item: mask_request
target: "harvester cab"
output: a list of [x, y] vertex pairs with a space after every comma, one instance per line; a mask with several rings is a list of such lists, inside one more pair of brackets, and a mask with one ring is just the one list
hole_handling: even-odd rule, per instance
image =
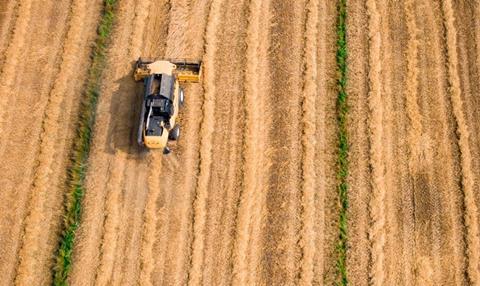
[[144, 81], [144, 93], [140, 116], [138, 132], [138, 140], [139, 145], [144, 146], [150, 149], [163, 149], [164, 153], [168, 153], [171, 151], [167, 145], [168, 141], [174, 141], [178, 139], [180, 135], [180, 128], [176, 121], [180, 107], [183, 107], [185, 93], [179, 83], [199, 82], [201, 75], [201, 61], [175, 60], [158, 60], [156, 61], [139, 59], [136, 64], [134, 75], [135, 81]]

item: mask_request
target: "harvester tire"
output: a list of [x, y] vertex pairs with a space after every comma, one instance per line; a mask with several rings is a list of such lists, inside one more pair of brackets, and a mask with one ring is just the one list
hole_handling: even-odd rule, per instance
[[175, 141], [179, 138], [180, 134], [180, 128], [178, 124], [176, 125], [175, 125], [173, 129], [170, 130], [169, 135], [169, 140]]

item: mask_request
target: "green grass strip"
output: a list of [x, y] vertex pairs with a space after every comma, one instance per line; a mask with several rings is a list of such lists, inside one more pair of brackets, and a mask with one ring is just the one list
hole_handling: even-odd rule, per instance
[[87, 169], [87, 162], [89, 155], [97, 102], [100, 94], [101, 76], [106, 64], [106, 56], [109, 37], [113, 29], [114, 15], [117, 0], [103, 0], [103, 8], [95, 42], [92, 51], [91, 57], [92, 61], [90, 67], [85, 90], [80, 107], [78, 128], [73, 146], [70, 165], [68, 171], [64, 221], [63, 231], [56, 256], [56, 264], [53, 271], [54, 276], [53, 285], [68, 285], [67, 280], [68, 275], [71, 269], [72, 261], [72, 255], [75, 239], [75, 234], [80, 222], [81, 206], [82, 199], [85, 191], [84, 182]]
[[339, 234], [337, 248], [338, 257], [337, 260], [337, 269], [339, 277], [336, 285], [348, 285], [347, 272], [348, 227], [347, 223], [348, 199], [348, 176], [349, 162], [348, 158], [349, 146], [347, 130], [347, 120], [348, 110], [346, 86], [347, 84], [347, 43], [346, 36], [347, 0], [339, 0], [338, 4], [337, 41], [337, 52], [336, 57], [338, 69], [338, 76], [337, 121], [339, 130], [338, 139], [338, 157], [337, 161], [338, 171], [338, 191], [340, 203], [339, 228]]

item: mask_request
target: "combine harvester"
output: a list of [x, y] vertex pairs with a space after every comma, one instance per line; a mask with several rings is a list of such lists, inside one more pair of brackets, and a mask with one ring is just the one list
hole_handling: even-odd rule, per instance
[[170, 149], [167, 145], [168, 141], [174, 141], [178, 139], [180, 135], [180, 128], [176, 121], [180, 109], [183, 105], [185, 95], [180, 83], [199, 82], [201, 74], [201, 61], [174, 60], [169, 59], [154, 61], [148, 60], [144, 60], [140, 58], [136, 64], [134, 75], [135, 81], [144, 81], [144, 93], [138, 132], [138, 142], [140, 146], [144, 146], [150, 149], [163, 149], [164, 154], [170, 153]]

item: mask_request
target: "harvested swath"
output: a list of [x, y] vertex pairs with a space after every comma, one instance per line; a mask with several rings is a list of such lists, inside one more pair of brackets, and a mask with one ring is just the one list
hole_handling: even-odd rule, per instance
[[[176, 198], [175, 193], [177, 189], [174, 183], [180, 178], [173, 173], [173, 166], [178, 166], [178, 159], [176, 155], [181, 152], [179, 148], [180, 139], [176, 144], [174, 151], [175, 155], [165, 158], [164, 165], [168, 167], [160, 170], [153, 166], [149, 166], [151, 175], [162, 176], [158, 186], [162, 191], [163, 196], [154, 200], [163, 207], [156, 210], [155, 224], [156, 233], [155, 240], [149, 251], [153, 254], [154, 260], [150, 261], [153, 267], [151, 275], [156, 278], [153, 280], [157, 283], [164, 284], [173, 283], [168, 281], [168, 275], [174, 274], [165, 271], [166, 263], [170, 259], [167, 255], [167, 250], [170, 244], [176, 244], [169, 236], [169, 232], [175, 223], [174, 219], [177, 208], [172, 208], [173, 202]], [[186, 35], [189, 19], [190, 4], [189, 1], [181, 0], [169, 2], [169, 13], [168, 22], [163, 23], [168, 27], [166, 37], [164, 55], [168, 58], [182, 58], [187, 57], [186, 52], [189, 48], [190, 43]], [[185, 259], [185, 255], [181, 252], [182, 246], [177, 244], [175, 247], [177, 257]], [[190, 102], [192, 96], [188, 88], [186, 90], [186, 107], [193, 103]], [[182, 138], [190, 135], [191, 131], [182, 131]], [[158, 55], [158, 51], [154, 50], [147, 50], [147, 54], [154, 54]], [[182, 195], [191, 192], [186, 188], [182, 189]], [[180, 121], [182, 130], [189, 128], [184, 128], [184, 122]], [[191, 141], [189, 146], [194, 146]], [[183, 159], [188, 162], [192, 162], [184, 158]], [[187, 176], [187, 172], [181, 174]], [[154, 198], [150, 196], [149, 200]], [[182, 282], [177, 283], [182, 284]]]
[[[148, 158], [144, 157], [139, 157], [143, 161], [130, 162], [133, 166], [128, 168], [136, 169], [136, 174], [126, 173], [124, 174], [126, 186], [132, 187], [129, 196], [133, 200], [127, 203], [127, 197], [124, 199], [125, 207], [124, 211], [127, 212], [129, 230], [125, 237], [125, 241], [121, 241], [122, 247], [122, 251], [117, 251], [117, 257], [123, 253], [122, 259], [115, 261], [114, 280], [119, 281], [119, 285], [132, 285], [138, 283], [140, 280], [141, 267], [142, 259], [141, 255], [142, 251], [142, 240], [144, 217], [144, 213], [148, 194], [144, 191], [148, 190]], [[127, 172], [132, 169], [126, 169]], [[110, 284], [114, 285], [114, 281]]]
[[475, 285], [480, 282], [479, 278], [480, 249], [478, 217], [478, 209], [475, 203], [474, 176], [472, 172], [472, 158], [469, 143], [469, 132], [463, 109], [462, 92], [460, 85], [458, 66], [457, 40], [454, 11], [451, 0], [445, 0], [442, 4], [442, 10], [444, 14], [444, 18], [446, 30], [446, 34], [448, 62], [448, 75], [450, 87], [450, 94], [454, 116], [456, 120], [458, 140], [461, 156], [462, 182], [464, 195], [465, 215], [465, 223], [467, 230], [467, 251], [468, 267], [467, 271], [470, 282]]
[[421, 117], [419, 108], [417, 95], [418, 85], [418, 48], [419, 44], [418, 39], [418, 30], [416, 24], [414, 5], [414, 0], [406, 0], [405, 5], [407, 25], [408, 32], [410, 36], [408, 44], [407, 57], [407, 81], [405, 93], [406, 100], [407, 114], [410, 121], [409, 135], [410, 157], [410, 172], [415, 173], [414, 169], [418, 163], [417, 160], [419, 156], [418, 149], [414, 147], [420, 139], [422, 131]]
[[[382, 61], [385, 68], [382, 72], [382, 91], [386, 96], [382, 98], [383, 118], [383, 144], [382, 148], [385, 171], [385, 187], [388, 192], [383, 203], [385, 213], [386, 225], [384, 226], [386, 242], [384, 248], [384, 284], [390, 284], [394, 283], [405, 284], [413, 283], [415, 277], [413, 271], [415, 261], [414, 257], [418, 250], [414, 234], [416, 230], [415, 225], [414, 184], [408, 168], [409, 159], [408, 128], [407, 106], [405, 96], [408, 73], [407, 46], [403, 43], [408, 43], [409, 39], [406, 22], [405, 8], [401, 3], [378, 1], [378, 7], [385, 22], [381, 27], [382, 45]], [[426, 253], [431, 248], [425, 248]]]
[[[409, 124], [407, 137], [408, 143], [408, 170], [413, 179], [413, 186], [414, 198], [417, 193], [415, 177], [419, 177], [419, 173], [424, 170], [418, 170], [420, 162], [421, 151], [417, 143], [422, 141], [422, 126], [420, 110], [417, 95], [419, 86], [418, 75], [418, 62], [419, 52], [418, 31], [416, 22], [415, 5], [414, 1], [408, 0], [404, 2], [404, 7], [406, 18], [406, 24], [409, 36], [407, 45], [408, 47], [406, 56], [407, 64], [407, 70], [405, 90], [405, 103]], [[405, 264], [406, 270], [404, 275], [406, 283], [410, 283], [411, 279], [415, 281], [420, 281], [419, 275], [424, 275], [422, 268], [418, 267], [418, 262], [411, 258]], [[411, 249], [413, 256], [420, 255], [417, 251], [416, 247], [418, 242], [415, 238], [417, 238], [420, 231], [415, 226], [410, 228], [410, 224], [404, 223], [404, 233], [415, 232], [414, 237], [414, 247]], [[409, 262], [414, 263], [416, 267], [415, 269], [416, 277], [412, 278], [410, 275], [412, 267]], [[404, 203], [410, 203], [407, 199]], [[404, 237], [404, 241], [410, 239]], [[413, 221], [414, 226], [417, 221]], [[405, 211], [408, 208], [404, 207]]]
[[260, 211], [259, 209], [252, 210], [253, 201], [255, 198], [255, 193], [259, 192], [258, 180], [261, 175], [259, 172], [259, 161], [261, 161], [261, 151], [259, 148], [259, 134], [262, 132], [260, 128], [261, 116], [260, 105], [257, 99], [261, 98], [257, 74], [261, 66], [260, 59], [263, 59], [259, 54], [260, 47], [259, 46], [260, 39], [259, 35], [262, 12], [262, 1], [251, 1], [249, 8], [247, 34], [246, 66], [244, 83], [245, 89], [245, 129], [243, 147], [243, 182], [237, 216], [236, 237], [233, 250], [233, 270], [232, 284], [237, 285], [245, 285], [249, 279], [248, 257], [247, 258], [250, 238], [250, 227], [252, 216], [252, 211]]
[[[144, 225], [142, 239], [141, 260], [140, 285], [152, 285], [151, 274], [153, 270], [154, 262], [154, 258], [152, 250], [156, 235], [157, 210], [156, 208], [158, 196], [161, 191], [160, 184], [160, 178], [158, 174], [154, 173], [150, 173], [148, 180], [148, 187], [149, 191], [144, 213]], [[149, 167], [157, 170], [161, 170], [162, 164], [162, 154], [157, 152], [150, 154], [149, 161]]]
[[[456, 17], [462, 20], [457, 22], [458, 40], [459, 66], [461, 85], [464, 103], [464, 111], [470, 133], [470, 144], [472, 159], [472, 170], [474, 174], [475, 185], [474, 186], [475, 190], [480, 190], [480, 145], [476, 143], [480, 141], [480, 98], [476, 95], [480, 94], [480, 62], [480, 35], [478, 30], [480, 23], [479, 17], [480, 15], [480, 3], [472, 1], [455, 3]], [[480, 207], [480, 192], [475, 191], [475, 200], [477, 204], [477, 208]], [[476, 215], [480, 220], [480, 213]]]
[[16, 24], [18, 17], [17, 11], [18, 7], [18, 1], [6, 1], [6, 3], [0, 3], [0, 13], [4, 15], [0, 19], [0, 69], [1, 71], [6, 55], [6, 49], [11, 40], [13, 34], [12, 32]]
[[155, 278], [154, 282], [161, 285], [166, 284], [165, 265], [168, 260], [166, 253], [167, 248], [169, 244], [169, 231], [175, 226], [172, 218], [171, 209], [172, 208], [175, 194], [175, 188], [162, 188], [162, 186], [174, 186], [175, 177], [170, 174], [173, 163], [170, 157], [165, 159], [163, 165], [167, 167], [162, 169], [162, 175], [160, 180], [161, 184], [159, 187], [161, 190], [162, 194], [156, 201], [157, 206], [156, 215], [156, 238], [153, 246], [152, 253], [156, 256], [153, 265], [154, 269], [151, 275]]
[[210, 179], [210, 175], [212, 160], [212, 135], [214, 131], [215, 123], [214, 110], [215, 112], [215, 95], [216, 91], [215, 74], [215, 56], [217, 51], [218, 41], [216, 33], [219, 28], [221, 17], [221, 9], [225, 0], [214, 0], [211, 5], [206, 31], [205, 39], [204, 74], [204, 99], [202, 111], [203, 115], [203, 119], [201, 123], [200, 140], [200, 167], [196, 190], [196, 197], [194, 202], [193, 235], [191, 266], [189, 273], [189, 284], [198, 285], [202, 283], [202, 272], [204, 253], [206, 214], [206, 203], [208, 195], [208, 184]]
[[[112, 284], [115, 258], [119, 243], [119, 237], [118, 228], [125, 227], [122, 223], [119, 208], [120, 201], [119, 194], [125, 187], [121, 185], [125, 179], [125, 174], [129, 159], [127, 154], [122, 149], [117, 147], [114, 154], [108, 176], [109, 180], [108, 188], [105, 205], [106, 218], [104, 224], [104, 233], [101, 246], [102, 252], [100, 260], [100, 265], [97, 272], [97, 279], [96, 283], [100, 285], [108, 285]], [[143, 44], [143, 36], [146, 24], [145, 22], [149, 9], [151, 1], [138, 1], [134, 7], [135, 16], [132, 24], [133, 28], [129, 40], [129, 46], [127, 57], [131, 59], [135, 59], [140, 57]], [[115, 140], [117, 145], [126, 146], [129, 154], [133, 148], [128, 136], [119, 131], [123, 129], [125, 124], [129, 130], [133, 129], [131, 121], [126, 124], [117, 120], [114, 130], [115, 134], [118, 132], [121, 139]], [[117, 114], [129, 114], [131, 111], [132, 102], [128, 100], [130, 97], [124, 97], [118, 100], [120, 104]], [[133, 81], [130, 81], [124, 88], [130, 90], [133, 86]], [[136, 229], [129, 231], [132, 233], [138, 233], [140, 229]], [[134, 276], [130, 272], [128, 276]], [[129, 117], [124, 118], [129, 120]], [[130, 250], [134, 249], [133, 246]]]
[[354, 1], [348, 1], [347, 10], [348, 16], [347, 20], [348, 34], [347, 42], [349, 55], [348, 62], [349, 81], [353, 84], [347, 85], [347, 91], [349, 95], [349, 139], [356, 144], [351, 144], [349, 151], [350, 159], [349, 174], [349, 185], [353, 191], [348, 194], [350, 203], [348, 212], [349, 246], [347, 261], [349, 277], [349, 282], [354, 285], [368, 285], [370, 250], [368, 237], [369, 221], [368, 203], [371, 195], [370, 176], [368, 153], [369, 147], [367, 126], [368, 108], [368, 41], [367, 32], [368, 18], [364, 2]]
[[[430, 121], [433, 115], [428, 110], [430, 100], [428, 94], [434, 94], [438, 97], [438, 93], [424, 90], [431, 85], [425, 82], [428, 76], [419, 77], [421, 70], [423, 74], [430, 74], [426, 60], [426, 51], [429, 50], [421, 40], [432, 41], [424, 38], [432, 35], [421, 36], [420, 27], [425, 27], [421, 21], [418, 25], [418, 20], [426, 19], [422, 13], [427, 10], [423, 3], [418, 4], [413, 1], [407, 1], [403, 7], [404, 8], [408, 41], [406, 52], [407, 62], [407, 71], [405, 100], [407, 117], [410, 122], [407, 126], [408, 134], [408, 169], [412, 179], [414, 206], [414, 225], [415, 259], [410, 260], [411, 264], [409, 270], [416, 274], [414, 278], [417, 281], [423, 280], [435, 284], [440, 283], [441, 268], [440, 264], [441, 256], [441, 229], [443, 221], [441, 206], [442, 201], [441, 194], [441, 187], [435, 182], [439, 181], [435, 176], [434, 154], [431, 147], [431, 136], [429, 132], [433, 129]], [[405, 255], [410, 256], [407, 251]]]
[[[1, 161], [6, 163], [0, 166], [0, 183], [2, 191], [0, 197], [0, 243], [3, 247], [0, 262], [0, 270], [3, 282], [12, 284], [19, 261], [19, 250], [24, 242], [22, 238], [25, 220], [28, 214], [28, 201], [33, 194], [31, 190], [38, 151], [39, 138], [42, 131], [42, 120], [49, 95], [59, 69], [57, 64], [61, 59], [62, 47], [69, 21], [69, 2], [57, 4], [33, 2], [28, 11], [17, 10], [21, 13], [25, 12], [29, 22], [27, 27], [36, 26], [36, 34], [24, 34], [23, 47], [12, 47], [17, 43], [14, 35], [8, 49], [19, 53], [21, 60], [15, 63], [7, 60], [6, 64], [16, 64], [13, 68], [4, 66], [0, 80], [2, 85], [0, 89], [4, 88], [5, 84], [12, 86], [7, 91], [2, 93], [7, 99], [7, 106], [0, 113], [4, 112], [3, 122], [5, 127], [0, 135], [0, 154]], [[55, 234], [44, 229], [48, 237], [50, 251], [44, 247], [39, 255], [46, 254], [47, 258], [56, 246]], [[44, 273], [40, 269], [36, 269], [38, 274], [35, 279], [40, 283], [49, 283], [51, 277], [48, 273], [50, 266], [43, 265]], [[60, 212], [53, 210], [58, 217], [47, 225], [57, 230]], [[55, 21], [47, 16], [51, 15], [62, 23], [51, 27]], [[24, 55], [29, 55], [29, 61], [24, 60]], [[41, 11], [34, 13], [39, 7], [43, 7]], [[47, 35], [52, 35], [52, 39], [47, 39]], [[32, 106], [32, 93], [35, 100]], [[7, 74], [7, 69], [14, 74]], [[35, 243], [35, 240], [24, 243]], [[13, 80], [7, 83], [3, 80]], [[32, 92], [23, 92], [28, 89]], [[43, 49], [43, 53], [38, 51]]]
[[416, 258], [415, 267], [415, 274], [416, 278], [415, 281], [416, 285], [427, 285], [425, 286], [436, 285], [433, 282], [434, 271], [433, 270], [430, 261], [425, 257], [421, 257], [421, 256]]
[[479, 69], [480, 67], [480, 1], [476, 0], [474, 5], [474, 12], [475, 18], [474, 16], [475, 24], [474, 30], [475, 32], [476, 54], [477, 66]]
[[302, 140], [303, 153], [302, 158], [302, 213], [303, 217], [301, 235], [302, 256], [300, 276], [300, 284], [305, 285], [310, 285], [313, 279], [314, 269], [313, 261], [316, 249], [315, 244], [315, 232], [314, 228], [315, 212], [316, 173], [315, 164], [316, 138], [316, 115], [317, 79], [317, 55], [318, 11], [319, 3], [315, 0], [311, 0], [307, 2], [306, 29], [304, 39], [305, 42], [304, 55], [305, 74], [303, 91], [302, 116], [303, 133]]
[[243, 85], [246, 45], [245, 41], [247, 25], [248, 1], [230, 2], [226, 5], [222, 14], [221, 30], [217, 33], [220, 39], [230, 39], [226, 41], [219, 41], [216, 66], [217, 70], [216, 74], [217, 90], [215, 109], [215, 136], [213, 136], [213, 160], [207, 205], [208, 212], [207, 217], [204, 266], [203, 271], [203, 284], [208, 285], [222, 285], [231, 284], [231, 256], [235, 218], [241, 181], [241, 158], [243, 127], [244, 121], [242, 117], [243, 111], [244, 86]]
[[[302, 153], [301, 138], [302, 128], [300, 120], [302, 111], [302, 104], [301, 100], [303, 68], [302, 63], [303, 35], [305, 27], [305, 1], [286, 2], [278, 1], [271, 1], [272, 18], [271, 22], [268, 60], [270, 81], [268, 89], [263, 97], [267, 98], [267, 114], [262, 116], [267, 119], [265, 125], [270, 126], [267, 139], [265, 143], [266, 155], [265, 165], [269, 166], [264, 182], [259, 186], [259, 190], [265, 190], [265, 217], [263, 230], [263, 253], [262, 264], [271, 266], [263, 269], [261, 284], [293, 284], [298, 283], [301, 254], [301, 248], [299, 244], [301, 224], [301, 192], [292, 192], [299, 189], [301, 185], [301, 161]], [[257, 214], [251, 217], [258, 218]]]
[[[268, 65], [268, 57], [271, 38], [269, 29], [261, 28], [259, 32], [258, 54], [259, 62], [257, 73], [260, 97], [256, 99], [257, 110], [261, 112], [259, 122], [260, 130], [257, 130], [257, 148], [259, 157], [255, 158], [258, 165], [257, 182], [257, 190], [254, 192], [253, 203], [251, 207], [250, 236], [250, 245], [248, 249], [248, 273], [253, 274], [260, 267], [264, 257], [263, 250], [264, 244], [262, 237], [263, 233], [262, 229], [265, 222], [266, 188], [264, 187], [266, 182], [265, 173], [270, 169], [270, 162], [266, 160], [264, 155], [267, 145], [267, 138], [268, 134], [263, 130], [262, 126], [269, 126], [271, 112], [266, 106], [265, 98], [269, 95], [270, 81], [270, 68]], [[272, 16], [270, 12], [272, 1], [262, 1], [260, 9], [261, 18], [259, 23], [260, 27], [269, 27]], [[252, 285], [264, 283], [261, 279], [261, 275], [250, 275], [246, 283]], [[258, 74], [264, 75], [259, 78]], [[250, 105], [245, 108], [252, 108]], [[248, 144], [244, 140], [243, 144]]]
[[[173, 238], [168, 240], [177, 242], [167, 247], [167, 259], [171, 261], [171, 265], [165, 265], [164, 278], [165, 283], [180, 284], [184, 284], [188, 283], [188, 274], [190, 266], [192, 249], [193, 213], [194, 194], [198, 175], [200, 139], [200, 128], [202, 113], [202, 94], [203, 90], [201, 84], [194, 84], [186, 89], [186, 99], [185, 110], [182, 117], [183, 137], [189, 140], [179, 141], [182, 152], [179, 160], [182, 164], [181, 171], [177, 172], [178, 180], [178, 189], [183, 190], [180, 204], [178, 208], [179, 216], [179, 231], [173, 234]], [[211, 4], [211, 0], [204, 0], [191, 3], [191, 7], [186, 6], [183, 13], [187, 13], [190, 17], [183, 23], [185, 32], [186, 39], [181, 41], [186, 43], [184, 54], [191, 58], [202, 58], [204, 53], [204, 46], [207, 21], [209, 14]], [[175, 49], [166, 52], [175, 53]]]
[[[53, 229], [45, 224], [50, 224], [55, 214], [51, 208], [58, 208], [63, 194], [61, 187], [53, 183], [52, 177], [60, 176], [55, 171], [54, 165], [64, 158], [54, 156], [70, 146], [65, 141], [59, 142], [58, 133], [68, 131], [68, 122], [59, 119], [66, 113], [72, 112], [69, 104], [64, 102], [64, 96], [75, 81], [68, 81], [79, 72], [79, 56], [84, 54], [84, 50], [88, 49], [86, 38], [90, 32], [94, 32], [92, 28], [94, 19], [86, 23], [86, 16], [89, 11], [84, 0], [73, 2], [71, 19], [69, 23], [69, 29], [63, 51], [61, 68], [53, 86], [45, 112], [45, 118], [43, 122], [43, 130], [40, 136], [40, 149], [34, 174], [33, 188], [30, 203], [30, 211], [25, 223], [25, 231], [23, 239], [23, 245], [19, 255], [21, 261], [18, 267], [16, 281], [20, 284], [41, 284], [42, 275], [51, 276], [45, 273], [52, 266], [50, 257], [53, 247], [48, 242], [49, 234]], [[75, 97], [69, 97], [69, 101], [75, 101]], [[90, 10], [96, 5], [90, 5]]]
[[338, 137], [337, 104], [338, 94], [337, 81], [340, 76], [336, 59], [337, 45], [338, 1], [319, 1], [319, 15], [317, 51], [317, 77], [316, 82], [317, 86], [316, 111], [316, 149], [315, 166], [316, 172], [315, 195], [315, 242], [316, 248], [314, 260], [314, 275], [312, 285], [328, 285], [337, 282], [338, 273], [335, 266], [338, 256], [336, 249], [339, 235], [338, 219], [341, 205], [339, 200], [337, 175], [338, 171]]
[[[19, 4], [17, 20], [13, 29], [13, 35], [7, 49], [5, 51], [5, 61], [0, 76], [0, 92], [3, 96], [0, 97], [0, 134], [5, 135], [4, 126], [6, 122], [6, 113], [8, 110], [9, 101], [16, 97], [12, 96], [15, 87], [15, 81], [17, 74], [16, 70], [17, 70], [20, 63], [23, 60], [25, 44], [27, 38], [28, 28], [31, 18], [32, 0], [24, 0]], [[2, 155], [7, 141], [2, 139], [0, 142], [0, 156]]]
[[[150, 279], [153, 275], [155, 282], [162, 284], [164, 275], [157, 275], [153, 272], [156, 268], [163, 267], [163, 260], [165, 257], [165, 253], [156, 251], [154, 244], [159, 244], [163, 248], [167, 247], [165, 240], [167, 230], [169, 226], [170, 216], [167, 211], [169, 207], [165, 207], [165, 197], [173, 191], [171, 187], [170, 177], [167, 169], [162, 168], [164, 163], [152, 162], [155, 160], [164, 160], [163, 156], [149, 154], [146, 164], [148, 169], [147, 178], [153, 178], [153, 181], [147, 183], [148, 191], [148, 195], [146, 199], [149, 213], [145, 211], [143, 215], [143, 222], [142, 239], [140, 248], [141, 253], [140, 262], [141, 266], [140, 275], [140, 281], [145, 281], [146, 284], [151, 284]], [[173, 17], [176, 18], [180, 17], [171, 11], [170, 1], [165, 0], [163, 1], [157, 1], [152, 5], [150, 4], [148, 11], [148, 19], [142, 28], [145, 34], [144, 36], [142, 56], [155, 58], [164, 56], [168, 41], [167, 37]], [[121, 253], [128, 251], [132, 256], [135, 251], [124, 244], [117, 257], [121, 259]], [[118, 270], [117, 276], [121, 275], [124, 270], [117, 266]], [[159, 184], [165, 180], [165, 184], [169, 188], [164, 188]], [[128, 236], [124, 232], [122, 240], [126, 240]], [[166, 174], [166, 178], [160, 177], [160, 174]], [[153, 152], [163, 152], [160, 150], [153, 150]], [[113, 283], [121, 283], [118, 279]], [[127, 264], [130, 262], [126, 261], [123, 263]], [[167, 166], [170, 162], [167, 159]], [[142, 21], [141, 17], [137, 21]], [[171, 27], [175, 30], [177, 27]], [[160, 230], [157, 229], [160, 224]], [[159, 209], [159, 205], [163, 206]], [[144, 260], [146, 257], [148, 261]]]
[[370, 203], [370, 215], [372, 222], [369, 231], [369, 238], [371, 242], [371, 259], [370, 280], [373, 285], [383, 285], [385, 277], [384, 271], [385, 221], [384, 201], [386, 192], [385, 188], [384, 165], [382, 151], [382, 139], [383, 129], [382, 125], [383, 113], [381, 98], [382, 87], [380, 75], [382, 70], [380, 57], [382, 45], [380, 30], [381, 23], [379, 14], [375, 0], [367, 0], [366, 5], [369, 18], [368, 30], [370, 47], [369, 62], [369, 84], [370, 88], [368, 101], [369, 111], [369, 117], [368, 121], [370, 148], [370, 161], [372, 176], [372, 195]]
[[[123, 111], [117, 107], [128, 108], [125, 95], [131, 86], [124, 85], [124, 81], [131, 82], [131, 77], [125, 80], [121, 78], [131, 71], [131, 65], [119, 60], [128, 57], [128, 50], [122, 47], [128, 46], [133, 27], [134, 11], [131, 7], [135, 6], [135, 0], [119, 2], [116, 12], [116, 24], [108, 54], [109, 60], [101, 87], [102, 95], [99, 99], [94, 128], [95, 134], [89, 161], [89, 168], [85, 183], [87, 191], [82, 203], [83, 212], [81, 218], [82, 226], [79, 230], [74, 252], [74, 262], [69, 279], [69, 284], [91, 284], [95, 283], [96, 274], [101, 261], [102, 238], [104, 234], [105, 215], [108, 177], [111, 173], [111, 166], [114, 162], [115, 154], [113, 147], [115, 147], [115, 131], [119, 128], [124, 128], [128, 119], [123, 116], [113, 115], [109, 110]], [[112, 100], [116, 94], [123, 94], [116, 100]], [[120, 117], [115, 121], [116, 116]]]
[[461, 206], [462, 197], [460, 189], [460, 173], [457, 168], [460, 164], [460, 159], [456, 150], [456, 137], [454, 129], [454, 115], [450, 112], [446, 61], [444, 35], [441, 12], [438, 8], [441, 4], [434, 1], [427, 1], [425, 6], [420, 8], [423, 13], [419, 15], [425, 22], [418, 27], [424, 29], [419, 32], [428, 36], [422, 38], [422, 54], [426, 54], [426, 59], [422, 59], [421, 63], [427, 65], [431, 63], [431, 69], [421, 68], [427, 76], [421, 79], [427, 81], [424, 85], [427, 93], [426, 100], [433, 97], [432, 120], [438, 122], [438, 127], [428, 128], [435, 133], [432, 137], [433, 142], [438, 142], [438, 152], [434, 152], [434, 161], [443, 163], [434, 165], [434, 173], [441, 198], [445, 202], [440, 210], [443, 216], [442, 221], [445, 230], [441, 234], [441, 255], [442, 259], [440, 267], [441, 271], [440, 281], [449, 284], [461, 285], [466, 283], [464, 259], [462, 254], [464, 245], [462, 215], [463, 210]]
[[104, 8], [98, 30], [98, 34], [93, 51], [93, 58], [89, 73], [85, 95], [80, 110], [80, 117], [77, 135], [77, 139], [73, 148], [71, 168], [69, 168], [68, 185], [68, 191], [66, 199], [66, 206], [64, 222], [64, 229], [57, 256], [57, 262], [54, 271], [54, 285], [65, 285], [66, 283], [68, 274], [71, 268], [71, 259], [76, 232], [80, 220], [81, 202], [84, 192], [84, 180], [87, 169], [87, 164], [90, 148], [92, 130], [95, 119], [95, 112], [101, 80], [101, 75], [105, 65], [105, 56], [110, 34], [112, 30], [116, 0], [104, 0]]
[[95, 285], [110, 285], [110, 280], [113, 274], [113, 265], [115, 257], [115, 253], [118, 243], [118, 232], [120, 223], [119, 220], [120, 194], [121, 189], [119, 185], [122, 183], [122, 176], [124, 167], [124, 156], [120, 156], [120, 160], [114, 160], [110, 173], [108, 177], [106, 203], [105, 209], [104, 232], [102, 239], [100, 262], [97, 272]]

